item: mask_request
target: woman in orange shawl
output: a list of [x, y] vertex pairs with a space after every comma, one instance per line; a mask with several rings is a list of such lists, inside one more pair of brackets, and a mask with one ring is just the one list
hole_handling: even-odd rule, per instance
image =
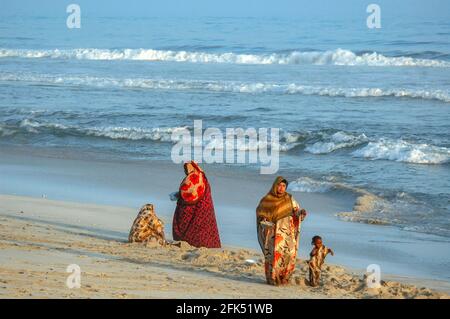
[[286, 188], [288, 184], [287, 180], [280, 176], [275, 180], [269, 193], [262, 198], [256, 210], [257, 216], [257, 226], [258, 240], [265, 258], [265, 272], [267, 283], [274, 285], [287, 284], [295, 268], [299, 240], [300, 224], [306, 216], [306, 211], [300, 207], [291, 194], [286, 192]]
[[210, 185], [203, 171], [196, 162], [192, 161], [184, 164], [184, 168], [186, 176], [181, 183], [179, 189], [177, 205], [173, 219], [173, 236], [174, 240], [185, 241], [191, 245], [197, 247], [220, 248], [221, 244], [215, 216], [214, 206], [212, 201]]

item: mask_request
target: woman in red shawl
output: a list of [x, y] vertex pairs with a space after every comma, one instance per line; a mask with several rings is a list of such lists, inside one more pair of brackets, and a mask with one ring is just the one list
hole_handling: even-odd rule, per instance
[[206, 177], [203, 171], [196, 162], [192, 161], [184, 164], [184, 168], [186, 176], [181, 183], [179, 189], [177, 205], [174, 215], [173, 222], [173, 239], [179, 241], [186, 241], [191, 245], [197, 247], [220, 248], [221, 244], [216, 221], [210, 186]]

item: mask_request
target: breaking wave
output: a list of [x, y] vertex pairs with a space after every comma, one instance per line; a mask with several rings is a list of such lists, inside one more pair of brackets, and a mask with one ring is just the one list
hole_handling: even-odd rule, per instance
[[406, 56], [393, 57], [389, 57], [376, 52], [357, 54], [349, 50], [339, 49], [324, 51], [293, 51], [289, 53], [247, 54], [241, 54], [229, 52], [225, 53], [218, 53], [183, 51], [160, 50], [150, 49], [107, 49], [91, 48], [65, 49], [51, 49], [47, 50], [29, 49], [14, 49], [2, 48], [0, 51], [0, 58], [10, 57], [27, 58], [43, 58], [66, 59], [95, 60], [123, 60], [156, 61], [184, 62], [195, 63], [217, 63], [240, 64], [302, 64], [325, 65], [360, 66], [387, 66], [428, 67], [450, 67], [450, 62], [439, 60], [415, 58]]
[[[202, 145], [207, 149], [224, 150], [224, 148], [242, 151], [256, 151], [262, 148], [272, 148], [270, 134], [267, 141], [250, 139], [246, 136], [242, 137], [236, 137], [232, 140], [227, 140], [224, 133], [223, 141], [211, 136], [204, 136], [199, 140], [193, 135], [193, 128], [188, 126], [172, 127], [158, 127], [152, 128], [130, 127], [116, 127], [112, 126], [102, 127], [83, 127], [56, 123], [42, 122], [30, 119], [24, 119], [19, 124], [19, 128], [24, 130], [29, 133], [33, 134], [46, 133], [58, 135], [78, 135], [90, 137], [108, 138], [114, 140], [128, 140], [133, 141], [146, 140], [169, 143], [176, 143], [185, 139], [185, 133], [189, 133], [191, 139], [187, 142]], [[280, 142], [279, 147], [281, 152], [286, 151], [291, 148], [288, 143]], [[10, 127], [11, 135], [18, 132], [17, 128]], [[3, 128], [0, 132], [3, 135]]]
[[5, 137], [14, 135], [16, 132], [15, 130], [11, 129], [8, 128], [2, 125], [0, 125], [0, 137]]
[[448, 222], [443, 223], [439, 218], [431, 217], [438, 214], [430, 205], [404, 192], [399, 192], [387, 197], [377, 195], [364, 190], [359, 190], [357, 199], [351, 212], [341, 212], [336, 214], [337, 217], [345, 221], [379, 225], [390, 225], [399, 227], [404, 230], [431, 234], [450, 237], [450, 231], [448, 227]]
[[290, 94], [353, 98], [386, 97], [411, 98], [442, 101], [450, 104], [450, 91], [438, 89], [425, 90], [421, 89], [393, 88], [388, 89], [380, 88], [346, 88], [303, 85], [294, 83], [285, 84], [277, 83], [253, 83], [226, 81], [179, 80], [140, 78], [125, 78], [125, 79], [106, 77], [82, 76], [50, 75], [51, 74], [24, 74], [0, 73], [0, 81], [13, 81], [59, 85], [80, 86], [85, 86], [103, 88], [118, 88], [162, 90], [193, 90], [202, 91], [256, 94], [268, 93], [275, 94]]
[[361, 134], [356, 136], [342, 131], [338, 131], [332, 135], [324, 141], [320, 141], [315, 143], [311, 145], [306, 146], [305, 151], [314, 154], [327, 154], [343, 148], [353, 147], [361, 144], [367, 141], [367, 138], [365, 134]]
[[25, 119], [20, 122], [20, 127], [31, 133], [39, 133], [39, 129], [46, 129], [55, 130], [61, 133], [81, 135], [96, 137], [103, 137], [111, 139], [136, 140], [148, 140], [166, 142], [171, 142], [172, 133], [183, 130], [188, 129], [188, 127], [178, 127], [156, 128], [123, 127], [90, 127], [84, 128], [82, 127], [65, 125], [57, 123], [40, 122], [33, 120]]
[[289, 183], [288, 190], [293, 191], [309, 193], [324, 193], [329, 191], [336, 187], [336, 184], [328, 181], [321, 181], [313, 179], [309, 177], [301, 177]]
[[[396, 226], [406, 231], [410, 231], [426, 233], [450, 237], [450, 231], [445, 217], [446, 213], [439, 210], [431, 206], [427, 202], [420, 199], [420, 194], [410, 194], [403, 192], [382, 193], [369, 191], [363, 188], [352, 186], [344, 182], [339, 181], [340, 179], [334, 176], [327, 176], [320, 179], [315, 179], [304, 176], [289, 182], [288, 190], [292, 191], [310, 193], [327, 193], [333, 191], [344, 191], [352, 193], [356, 196], [355, 202], [351, 211], [335, 213], [337, 217], [344, 221], [376, 225], [389, 225]], [[434, 201], [441, 201], [443, 199], [433, 198]]]
[[[450, 162], [450, 148], [426, 144], [417, 144], [405, 141], [401, 139], [396, 140], [381, 138], [373, 141], [365, 135], [342, 131], [319, 130], [315, 131], [290, 131], [280, 130], [279, 151], [284, 152], [290, 152], [297, 148], [312, 154], [329, 154], [338, 150], [358, 148], [349, 152], [350, 156], [378, 160], [384, 160], [420, 164], [445, 164]], [[132, 141], [145, 140], [172, 143], [178, 142], [187, 131], [193, 138], [193, 128], [188, 126], [170, 127], [155, 127], [151, 128], [143, 127], [97, 126], [87, 126], [56, 123], [34, 118], [24, 118], [15, 124], [5, 123], [0, 124], [0, 137], [8, 138], [18, 133], [45, 134], [57, 136], [70, 135], [78, 136], [106, 138], [114, 140], [128, 140]], [[245, 151], [256, 151], [262, 148], [272, 148], [270, 134], [266, 140], [258, 140], [256, 136], [252, 139], [246, 134], [234, 137], [236, 142], [227, 140], [223, 131], [223, 142], [218, 141], [215, 135], [209, 136], [202, 135], [203, 146], [219, 150], [225, 147]], [[227, 143], [233, 143], [231, 148]]]
[[340, 178], [333, 176], [327, 176], [320, 179], [314, 179], [309, 177], [303, 176], [289, 183], [288, 190], [309, 193], [327, 193], [333, 191], [343, 191], [353, 193], [356, 197], [355, 202], [351, 211], [335, 213], [338, 218], [345, 221], [376, 225], [387, 225], [396, 226], [406, 231], [418, 232], [450, 237], [450, 231], [448, 224], [446, 211], [438, 207], [431, 206], [428, 201], [443, 202], [445, 207], [447, 198], [427, 198], [424, 202], [423, 194], [411, 194], [400, 191], [387, 192], [371, 191], [355, 186], [340, 181]]
[[441, 164], [448, 163], [450, 159], [450, 149], [426, 144], [415, 144], [402, 140], [397, 140], [381, 139], [374, 142], [370, 142], [362, 148], [354, 151], [352, 155], [356, 157], [360, 157], [372, 159], [381, 159], [402, 162], [422, 164]]

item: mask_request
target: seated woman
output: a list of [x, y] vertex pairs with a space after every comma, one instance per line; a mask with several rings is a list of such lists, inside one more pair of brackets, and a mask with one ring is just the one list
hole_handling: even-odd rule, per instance
[[276, 179], [267, 195], [262, 198], [256, 210], [257, 216], [257, 231], [259, 243], [265, 258], [265, 272], [267, 283], [274, 285], [287, 284], [295, 268], [299, 240], [300, 224], [306, 216], [306, 212], [304, 209], [300, 210], [299, 205], [291, 195], [285, 191], [288, 184], [287, 180], [280, 176]]
[[173, 239], [179, 241], [185, 241], [191, 245], [197, 247], [220, 248], [221, 244], [215, 215], [210, 186], [204, 172], [196, 162], [192, 161], [184, 164], [184, 169], [186, 176], [181, 183], [179, 189], [177, 205], [173, 219]]
[[161, 245], [167, 244], [164, 233], [164, 224], [162, 220], [157, 217], [154, 211], [154, 208], [152, 204], [145, 204], [141, 209], [138, 215], [134, 221], [130, 231], [128, 239], [130, 243], [136, 242], [147, 243], [157, 243]]

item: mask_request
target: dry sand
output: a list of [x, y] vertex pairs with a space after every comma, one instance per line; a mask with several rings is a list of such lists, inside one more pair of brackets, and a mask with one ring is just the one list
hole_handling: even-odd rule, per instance
[[[447, 294], [392, 281], [383, 281], [380, 289], [368, 289], [362, 274], [353, 274], [343, 267], [326, 264], [323, 271], [323, 286], [313, 289], [306, 284], [307, 268], [305, 261], [299, 261], [290, 285], [281, 287], [268, 286], [265, 282], [261, 253], [247, 249], [198, 249], [183, 243], [182, 247], [169, 246], [163, 247], [126, 243], [126, 233], [110, 228], [108, 219], [100, 216], [114, 216], [119, 213], [126, 217], [131, 225], [138, 209], [81, 204], [24, 197], [0, 195], [0, 298], [450, 298]], [[81, 269], [81, 288], [69, 289], [65, 283], [70, 274], [65, 271], [69, 264], [78, 264]], [[256, 263], [248, 263], [250, 258]]]

